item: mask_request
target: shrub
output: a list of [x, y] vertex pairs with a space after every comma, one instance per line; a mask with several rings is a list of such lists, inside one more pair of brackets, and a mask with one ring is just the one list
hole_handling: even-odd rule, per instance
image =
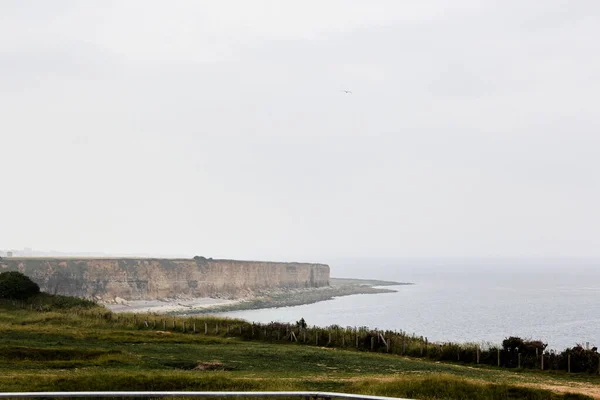
[[598, 371], [598, 368], [600, 360], [600, 356], [595, 347], [590, 350], [584, 348], [582, 345], [578, 344], [572, 348], [568, 348], [560, 354], [560, 360], [559, 369], [567, 369], [568, 357], [571, 356], [571, 371], [574, 372], [591, 372], [590, 373]]
[[0, 273], [0, 298], [20, 300], [26, 299], [41, 292], [39, 286], [28, 277], [21, 273], [16, 271], [5, 272]]

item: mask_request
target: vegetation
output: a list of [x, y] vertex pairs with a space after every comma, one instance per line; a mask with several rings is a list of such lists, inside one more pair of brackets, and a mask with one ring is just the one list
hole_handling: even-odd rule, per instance
[[[440, 363], [388, 354], [385, 345], [356, 351], [355, 341], [350, 342], [350, 332], [358, 332], [361, 343], [372, 343], [372, 331], [364, 328], [355, 331], [338, 327], [320, 328], [306, 326], [306, 320], [290, 326], [280, 324], [254, 325], [244, 321], [203, 316], [199, 318], [177, 318], [160, 315], [113, 314], [93, 303], [76, 299], [68, 300], [41, 294], [24, 301], [0, 300], [0, 391], [151, 390], [296, 390], [335, 391], [427, 399], [586, 399], [598, 396], [600, 379], [597, 375], [557, 373], [518, 369], [508, 370], [479, 365], [467, 367], [454, 363]], [[340, 332], [346, 332], [344, 349], [331, 347], [344, 339]], [[571, 391], [579, 394], [565, 394]]]
[[0, 298], [19, 300], [26, 299], [40, 293], [40, 287], [28, 277], [21, 273], [16, 271], [0, 272]]

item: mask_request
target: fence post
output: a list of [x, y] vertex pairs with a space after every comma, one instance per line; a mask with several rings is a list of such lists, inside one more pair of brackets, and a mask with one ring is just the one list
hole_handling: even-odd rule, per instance
[[[356, 347], [358, 350], [359, 346], [359, 339], [358, 332], [356, 332]], [[600, 372], [600, 368], [599, 366], [599, 370]]]
[[205, 332], [204, 332], [206, 336], [208, 333], [208, 324], [209, 323], [205, 322]]
[[571, 356], [572, 355], [568, 354], [568, 371], [570, 374], [571, 370]]
[[541, 358], [541, 370], [544, 370], [544, 355], [542, 351]]
[[185, 334], [186, 330], [186, 321], [184, 321], [183, 324], [183, 331]]
[[318, 331], [319, 330], [315, 329], [315, 343], [318, 347]]
[[166, 330], [166, 320], [163, 320], [163, 330], [167, 331]]
[[518, 368], [521, 368], [521, 353], [518, 353]]
[[500, 350], [498, 347], [497, 352], [497, 364], [499, 368], [501, 363], [500, 360]]
[[375, 350], [374, 349], [375, 337], [373, 336], [371, 336], [371, 351]]
[[406, 338], [403, 334], [402, 345], [402, 355], [405, 355], [406, 353]]
[[173, 319], [173, 330], [177, 329], [176, 328], [176, 321], [177, 320]]
[[477, 364], [481, 363], [480, 362], [480, 348], [478, 345], [476, 349], [476, 354]]

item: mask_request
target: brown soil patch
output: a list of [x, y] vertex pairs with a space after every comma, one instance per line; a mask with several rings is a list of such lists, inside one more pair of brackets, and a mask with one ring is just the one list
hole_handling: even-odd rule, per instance
[[522, 383], [517, 385], [522, 386], [529, 387], [547, 390], [557, 393], [578, 393], [589, 396], [595, 399], [600, 399], [600, 385], [594, 385], [589, 383], [573, 382], [568, 382], [564, 383], [543, 383], [538, 384], [534, 383]]
[[218, 362], [203, 362], [199, 364], [192, 370], [203, 371], [225, 371], [225, 367], [222, 363]]

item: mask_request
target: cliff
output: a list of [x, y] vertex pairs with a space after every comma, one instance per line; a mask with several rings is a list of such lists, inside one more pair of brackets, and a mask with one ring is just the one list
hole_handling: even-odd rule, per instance
[[142, 300], [176, 298], [211, 297], [243, 297], [258, 289], [320, 287], [329, 285], [329, 266], [321, 264], [218, 260], [195, 257], [195, 259], [159, 259], [87, 258], [5, 258], [0, 261], [0, 271], [20, 271], [36, 282], [43, 292], [95, 299], [108, 302], [121, 298], [127, 300]]

